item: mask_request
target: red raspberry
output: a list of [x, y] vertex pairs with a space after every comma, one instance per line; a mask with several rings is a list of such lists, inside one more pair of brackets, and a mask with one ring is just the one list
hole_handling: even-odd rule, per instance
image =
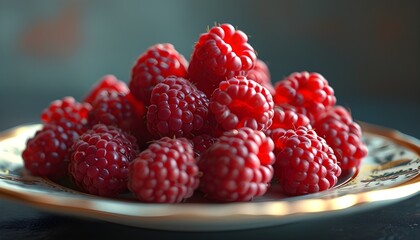
[[22, 159], [23, 157], [25, 167], [32, 175], [46, 177], [54, 179], [58, 179], [64, 177], [67, 173], [67, 168], [70, 151], [73, 143], [85, 129], [81, 124], [73, 123], [65, 119], [64, 119], [53, 124], [45, 124], [41, 130], [37, 131], [35, 135], [26, 142], [26, 147], [22, 153]]
[[316, 121], [322, 113], [326, 111], [336, 103], [336, 98], [334, 95], [334, 90], [329, 86], [327, 81], [324, 77], [317, 73], [299, 72], [292, 74], [285, 79], [276, 83], [275, 86], [276, 93], [274, 97], [275, 104], [288, 104], [297, 108], [297, 112], [307, 114], [312, 124]]
[[262, 196], [266, 192], [273, 175], [273, 170], [272, 165], [275, 159], [273, 152], [273, 141], [262, 132], [250, 129], [246, 127], [226, 132], [220, 137], [218, 142], [214, 143], [209, 149], [202, 154], [199, 160], [199, 167], [203, 174], [200, 181], [200, 190], [204, 193], [206, 197], [213, 200], [225, 202], [244, 201], [248, 201], [255, 197]]
[[211, 28], [208, 32], [201, 35], [193, 50], [188, 70], [191, 81], [197, 84], [197, 88], [204, 92], [209, 98], [215, 88], [216, 89], [221, 81], [240, 75], [244, 75], [255, 66], [256, 56], [253, 48], [248, 43], [248, 37], [244, 32], [237, 30], [230, 24], [224, 24]]
[[168, 203], [177, 203], [192, 196], [194, 191], [198, 187], [199, 181], [199, 173], [197, 165], [195, 161], [191, 144], [184, 138], [172, 139], [167, 137], [163, 137], [150, 145], [147, 149], [140, 153], [136, 159], [129, 165], [129, 178], [128, 187], [136, 196], [141, 202]]
[[274, 166], [275, 176], [279, 181], [283, 191], [288, 194], [293, 195], [299, 195], [318, 192], [331, 188], [336, 184], [341, 173], [341, 169], [337, 163], [337, 160], [332, 149], [328, 145], [324, 139], [318, 136], [314, 130], [310, 130], [304, 127], [300, 127], [295, 130], [291, 129], [284, 131], [284, 134], [273, 138], [275, 144], [276, 160]]
[[103, 90], [110, 91], [112, 90], [122, 94], [126, 94], [130, 91], [129, 90], [125, 82], [122, 81], [117, 79], [114, 75], [106, 75], [100, 79], [95, 85], [93, 85], [91, 89], [85, 97], [84, 96], [83, 102], [92, 103], [95, 99], [98, 94]]
[[129, 87], [131, 92], [135, 98], [143, 102], [147, 106], [149, 105], [151, 93], [154, 86], [161, 82], [167, 77], [172, 75], [187, 78], [187, 73], [188, 63], [184, 57], [179, 53], [176, 50], [172, 44], [167, 43], [163, 44], [156, 44], [147, 49], [147, 51], [140, 55], [131, 72], [131, 79], [129, 83]]
[[136, 137], [138, 141], [138, 146], [145, 147], [149, 141], [153, 139], [151, 134], [148, 132], [145, 117], [145, 110], [143, 102], [138, 101], [129, 93], [126, 94], [118, 92], [114, 90], [103, 90], [97, 94], [96, 100], [92, 103], [92, 108], [88, 118], [90, 126], [100, 123], [107, 125], [111, 125], [116, 126]]
[[257, 59], [256, 63], [253, 69], [252, 69], [246, 74], [247, 79], [250, 79], [255, 81], [260, 84], [264, 87], [267, 88], [272, 95], [275, 95], [275, 91], [274, 87], [271, 82], [270, 72], [268, 67], [262, 60], [258, 59]]
[[293, 106], [289, 106], [289, 105], [284, 104], [282, 105], [276, 105], [274, 108], [274, 113], [273, 122], [270, 128], [271, 129], [282, 128], [287, 130], [288, 129], [295, 129], [301, 126], [304, 126], [308, 128], [311, 128], [309, 118], [305, 115], [297, 112]]
[[196, 158], [199, 158], [200, 155], [214, 144], [217, 140], [217, 138], [207, 134], [204, 134], [195, 136], [191, 139], [190, 138], [190, 143], [192, 144], [195, 154]]
[[207, 98], [205, 94], [200, 91], [189, 81], [179, 77], [169, 76], [162, 82], [156, 85], [152, 92], [150, 105], [149, 105], [147, 113], [147, 123], [149, 131], [150, 132], [157, 136], [180, 137], [186, 137], [198, 132], [204, 127], [209, 114], [208, 105], [209, 100]]
[[268, 90], [252, 80], [247, 80], [246, 77], [239, 76], [226, 81], [222, 81], [217, 89], [213, 93], [210, 103], [210, 107], [211, 111], [214, 115], [216, 120], [224, 130], [230, 130], [244, 127], [248, 127], [257, 130], [266, 130], [271, 126], [274, 113], [273, 107], [274, 105], [272, 97]]
[[89, 111], [91, 110], [91, 105], [87, 103], [80, 103], [76, 101], [73, 97], [67, 96], [60, 100], [56, 100], [50, 103], [49, 107], [43, 110], [41, 115], [41, 119], [43, 123], [54, 123], [59, 121], [62, 119], [66, 119], [71, 122], [75, 123], [79, 123], [86, 124]]
[[101, 124], [97, 124], [90, 130], [81, 135], [79, 139], [72, 145], [72, 153], [69, 167], [69, 171], [73, 181], [84, 191], [96, 195], [112, 197], [126, 190], [128, 178], [128, 164], [135, 158], [137, 146], [133, 142], [134, 139], [118, 128]]
[[368, 149], [361, 139], [362, 132], [360, 126], [355, 122], [353, 122], [351, 115], [343, 106], [337, 106], [332, 108], [327, 112], [322, 115], [314, 125], [314, 128], [318, 135], [323, 137], [332, 148], [333, 149], [342, 170], [346, 170], [354, 168], [359, 168], [362, 160], [368, 153]]
[[136, 108], [128, 98], [126, 94], [121, 94], [114, 90], [105, 90], [98, 93], [96, 98], [92, 104], [92, 109], [89, 114], [89, 125], [92, 126], [98, 123], [103, 123], [101, 124], [116, 126], [129, 133], [134, 133], [135, 128], [140, 122], [142, 117], [142, 113], [138, 113]]

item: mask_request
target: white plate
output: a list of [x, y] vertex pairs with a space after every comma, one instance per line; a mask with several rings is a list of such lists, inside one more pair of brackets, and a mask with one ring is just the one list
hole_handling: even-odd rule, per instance
[[58, 184], [43, 178], [30, 176], [24, 169], [21, 153], [25, 146], [26, 139], [32, 136], [40, 127], [39, 123], [17, 127], [0, 134], [0, 197], [18, 201], [48, 211], [56, 213], [89, 218], [133, 226], [157, 229], [183, 231], [206, 231], [244, 229], [276, 225], [305, 220], [311, 220], [338, 214], [350, 214], [356, 211], [367, 210], [405, 199], [418, 193], [420, 189], [420, 141], [396, 131], [362, 123], [363, 133], [363, 140], [368, 144], [369, 154], [363, 161], [359, 172], [348, 172], [341, 176], [339, 184], [332, 189], [319, 193], [296, 197], [287, 197], [275, 193], [275, 184], [266, 195], [255, 199], [251, 202], [243, 203], [215, 203], [203, 202], [199, 196], [195, 196], [187, 202], [178, 204], [148, 204], [135, 201], [131, 195], [127, 194], [115, 199], [108, 199], [83, 193], [73, 189], [70, 184], [64, 183]]

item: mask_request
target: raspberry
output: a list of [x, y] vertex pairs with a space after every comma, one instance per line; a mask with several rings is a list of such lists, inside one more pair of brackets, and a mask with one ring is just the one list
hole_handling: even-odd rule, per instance
[[150, 145], [147, 149], [140, 153], [136, 159], [129, 165], [129, 178], [128, 187], [136, 196], [141, 202], [168, 203], [177, 203], [192, 196], [194, 191], [198, 187], [199, 181], [199, 173], [197, 165], [195, 161], [191, 144], [184, 138], [172, 139], [167, 137], [163, 137]]
[[145, 108], [143, 103], [137, 100], [129, 93], [124, 94], [113, 90], [103, 90], [97, 94], [96, 100], [92, 103], [92, 109], [89, 115], [88, 120], [90, 126], [100, 123], [107, 125], [116, 126], [129, 133], [137, 138], [137, 144], [143, 148], [145, 147], [150, 140], [152, 140], [152, 135], [148, 132], [145, 117]]
[[198, 132], [204, 127], [209, 114], [208, 105], [209, 101], [206, 96], [187, 80], [179, 77], [169, 76], [162, 82], [156, 85], [152, 92], [150, 105], [149, 105], [147, 113], [147, 125], [150, 132], [157, 136], [180, 137], [185, 137]]
[[294, 107], [284, 104], [282, 105], [276, 105], [274, 108], [274, 113], [273, 122], [270, 128], [271, 129], [282, 128], [287, 130], [288, 129], [295, 129], [299, 127], [300, 126], [304, 126], [308, 128], [310, 128], [310, 123], [309, 119], [306, 115], [299, 113], [297, 113]]
[[44, 123], [54, 123], [59, 121], [62, 119], [66, 119], [71, 122], [75, 123], [79, 123], [86, 124], [89, 111], [91, 110], [91, 105], [87, 103], [80, 103], [76, 101], [72, 96], [68, 96], [56, 101], [51, 102], [48, 108], [44, 109], [41, 115], [41, 121]]
[[85, 129], [81, 124], [73, 123], [65, 119], [64, 119], [53, 124], [45, 124], [41, 130], [37, 131], [35, 135], [26, 142], [26, 147], [22, 153], [22, 159], [23, 157], [25, 167], [32, 175], [46, 177], [53, 179], [59, 179], [63, 177], [67, 174], [67, 168], [70, 151], [73, 143]]
[[367, 155], [368, 149], [361, 139], [361, 135], [362, 135], [360, 126], [355, 122], [353, 122], [351, 115], [343, 106], [335, 106], [321, 116], [319, 120], [314, 124], [314, 128], [318, 135], [323, 137], [332, 148], [333, 149], [342, 170], [346, 170], [359, 167], [363, 158]]
[[114, 90], [106, 90], [100, 92], [92, 104], [92, 109], [89, 114], [88, 120], [90, 126], [100, 123], [107, 125], [110, 125], [118, 127], [127, 132], [132, 133], [134, 132], [135, 128], [141, 120], [141, 113], [137, 113], [136, 109], [129, 100], [126, 94], [121, 94]]
[[135, 98], [143, 102], [147, 106], [149, 105], [151, 93], [154, 86], [161, 82], [167, 77], [172, 75], [187, 78], [187, 73], [188, 63], [182, 55], [176, 51], [173, 45], [168, 43], [163, 44], [157, 44], [150, 47], [142, 54], [139, 57], [132, 69], [131, 75], [131, 79], [129, 83], [129, 87], [131, 92]]
[[72, 153], [69, 168], [70, 175], [72, 179], [78, 187], [87, 192], [96, 195], [112, 197], [126, 190], [128, 178], [128, 165], [136, 156], [137, 147], [133, 142], [133, 137], [127, 134], [118, 128], [101, 124], [96, 124], [89, 130], [81, 135], [79, 139], [75, 141], [72, 147]]
[[92, 103], [95, 99], [98, 94], [103, 90], [110, 91], [112, 90], [122, 94], [126, 94], [130, 91], [129, 90], [125, 82], [122, 81], [117, 79], [114, 75], [106, 75], [100, 79], [95, 85], [93, 85], [91, 89], [85, 97], [84, 96], [83, 102]]
[[313, 124], [319, 117], [319, 115], [326, 111], [336, 103], [336, 98], [334, 95], [334, 90], [329, 86], [327, 81], [324, 77], [317, 73], [297, 72], [298, 73], [293, 73], [283, 80], [276, 83], [275, 86], [276, 93], [274, 97], [275, 103], [279, 105], [284, 104], [295, 106], [298, 112], [306, 114]]
[[192, 54], [188, 71], [191, 81], [197, 84], [197, 88], [204, 92], [209, 98], [215, 88], [216, 89], [221, 81], [240, 75], [244, 75], [255, 66], [256, 56], [253, 48], [248, 42], [248, 37], [244, 32], [237, 30], [230, 24], [222, 24], [212, 28], [206, 33], [202, 34], [195, 46]]
[[300, 127], [295, 130], [291, 129], [284, 131], [284, 134], [280, 134], [273, 138], [275, 144], [276, 160], [274, 167], [274, 175], [279, 181], [283, 191], [288, 194], [293, 195], [299, 195], [318, 192], [331, 188], [336, 184], [341, 173], [341, 169], [339, 165], [332, 149], [328, 145], [324, 139], [318, 136], [314, 130], [310, 130], [304, 127]]
[[268, 90], [252, 80], [247, 80], [246, 77], [240, 76], [221, 82], [219, 86], [214, 92], [210, 101], [210, 107], [211, 111], [214, 115], [216, 120], [224, 130], [230, 130], [244, 127], [248, 127], [257, 130], [266, 130], [271, 126], [274, 113], [273, 107], [274, 105], [272, 97]]
[[195, 152], [195, 157], [197, 158], [205, 151], [213, 145], [217, 140], [217, 138], [207, 134], [204, 134], [195, 136], [191, 139], [190, 138], [190, 143], [192, 144], [194, 152]]
[[262, 196], [266, 192], [273, 175], [273, 170], [272, 165], [275, 160], [273, 152], [274, 145], [272, 140], [263, 133], [263, 132], [244, 127], [239, 129], [226, 132], [220, 137], [218, 142], [214, 143], [209, 149], [202, 154], [199, 160], [199, 167], [203, 174], [200, 181], [200, 190], [210, 199], [223, 202], [248, 201], [255, 197]]
[[255, 81], [260, 84], [264, 87], [267, 88], [272, 95], [275, 95], [275, 91], [274, 87], [271, 82], [270, 72], [268, 67], [262, 60], [258, 59], [257, 59], [256, 63], [253, 69], [252, 69], [246, 74], [247, 79], [250, 79]]

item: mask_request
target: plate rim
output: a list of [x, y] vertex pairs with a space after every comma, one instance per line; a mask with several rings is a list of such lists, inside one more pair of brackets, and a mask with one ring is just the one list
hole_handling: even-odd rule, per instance
[[[302, 215], [316, 215], [332, 213], [343, 210], [356, 209], [366, 205], [384, 202], [393, 202], [414, 196], [420, 192], [420, 174], [412, 179], [396, 186], [356, 193], [325, 199], [310, 198], [293, 200], [284, 199], [278, 200], [269, 200], [262, 202], [216, 203], [193, 203], [171, 204], [161, 204], [134, 202], [123, 202], [131, 207], [130, 211], [120, 212], [114, 211], [112, 207], [122, 203], [120, 199], [112, 199], [95, 196], [88, 198], [54, 195], [54, 197], [44, 196], [40, 193], [27, 193], [5, 188], [0, 184], [0, 197], [21, 202], [21, 203], [52, 212], [57, 213], [105, 220], [126, 225], [145, 226], [145, 221], [163, 220], [176, 223], [181, 217], [185, 221], [194, 221], [199, 224], [197, 219], [203, 219], [207, 221], [229, 218], [229, 220], [244, 219], [254, 220], [263, 218], [281, 220], [286, 217], [291, 218], [298, 218]], [[420, 155], [420, 140], [396, 130], [364, 122], [359, 122], [363, 132], [384, 137], [410, 149]], [[0, 142], [17, 135], [26, 128], [41, 124], [23, 124], [0, 132]], [[329, 208], [310, 209], [298, 210], [303, 206], [316, 204], [321, 205], [316, 201], [322, 201], [322, 205], [329, 205]], [[282, 211], [282, 209], [290, 210], [288, 212]], [[133, 220], [140, 221], [135, 224]], [[158, 229], [171, 229], [161, 227]], [[203, 210], [203, 204], [207, 207]]]

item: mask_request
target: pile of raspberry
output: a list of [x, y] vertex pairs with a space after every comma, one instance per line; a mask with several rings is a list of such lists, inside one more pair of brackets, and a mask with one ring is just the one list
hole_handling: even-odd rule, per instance
[[163, 203], [174, 203], [185, 202], [193, 195], [213, 202], [228, 202], [251, 201], [271, 191], [278, 191], [286, 195], [302, 195], [328, 190], [336, 185], [342, 172], [357, 170], [367, 153], [367, 148], [361, 139], [361, 127], [353, 120], [350, 110], [337, 104], [333, 89], [321, 74], [313, 72], [296, 72], [273, 84], [267, 64], [258, 58], [245, 33], [228, 24], [221, 24], [213, 27], [198, 37], [188, 62], [170, 43], [153, 45], [140, 55], [133, 65], [128, 84], [112, 75], [107, 75], [97, 81], [80, 101], [68, 96], [52, 102], [41, 114], [42, 128], [29, 139], [22, 154], [26, 170], [32, 175], [44, 177], [57, 181], [69, 178], [78, 190], [95, 195], [114, 198], [129, 191], [140, 202]]

